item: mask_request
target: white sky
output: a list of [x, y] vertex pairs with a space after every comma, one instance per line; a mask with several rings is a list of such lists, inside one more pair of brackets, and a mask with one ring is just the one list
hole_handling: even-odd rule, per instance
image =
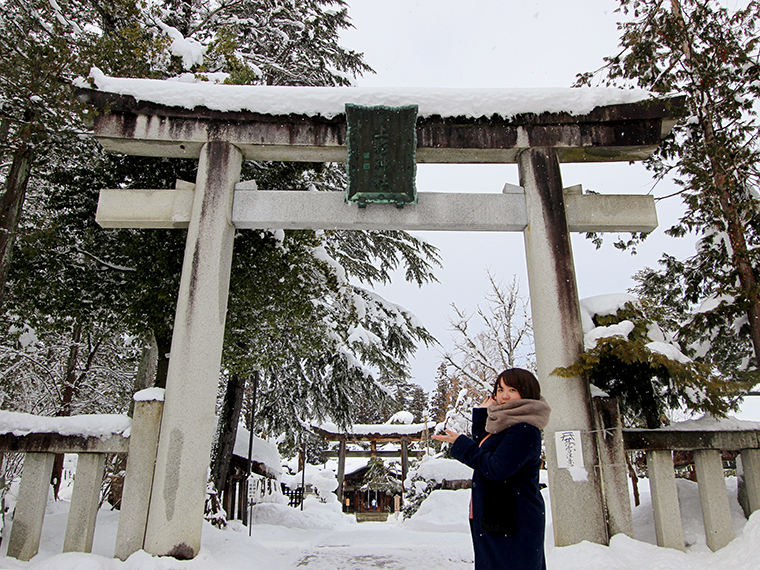
[[[460, 0], [349, 0], [349, 13], [355, 28], [342, 34], [343, 46], [365, 53], [365, 59], [378, 73], [357, 80], [358, 86], [413, 87], [479, 87], [484, 88], [569, 87], [578, 73], [599, 68], [605, 55], [614, 55], [618, 41], [616, 0], [524, 0], [518, 3], [501, 0], [471, 0], [465, 4]], [[517, 274], [522, 292], [527, 296], [527, 278], [522, 234], [514, 233], [425, 232], [416, 234], [440, 248], [445, 268], [436, 272], [440, 283], [419, 288], [404, 283], [400, 275], [390, 287], [377, 287], [378, 292], [416, 314], [447, 350], [453, 345], [448, 320], [452, 317], [451, 302], [473, 313], [478, 305], [484, 306], [487, 289], [486, 269], [506, 284]], [[630, 278], [638, 269], [655, 266], [663, 251], [681, 257], [693, 253], [693, 239], [672, 240], [662, 233], [676, 220], [682, 208], [679, 199], [657, 202], [660, 225], [634, 257], [613, 248], [614, 235], [608, 235], [605, 245], [599, 251], [581, 235], [573, 235], [573, 247], [580, 298], [625, 291], [634, 284]], [[500, 192], [504, 183], [519, 184], [516, 165], [440, 165], [418, 164], [417, 191]], [[640, 165], [617, 164], [563, 165], [562, 174], [565, 187], [578, 184], [601, 193], [631, 193], [667, 195], [675, 188], [665, 182], [653, 189], [652, 176]], [[414, 380], [428, 390], [433, 390], [436, 370], [441, 361], [440, 347], [419, 351], [413, 363]], [[760, 401], [756, 412], [745, 419], [760, 419]]]

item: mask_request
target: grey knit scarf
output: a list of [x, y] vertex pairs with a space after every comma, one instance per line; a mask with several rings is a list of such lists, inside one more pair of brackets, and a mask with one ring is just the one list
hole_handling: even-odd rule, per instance
[[518, 423], [527, 423], [541, 430], [547, 425], [551, 410], [545, 399], [542, 396], [540, 400], [527, 399], [511, 400], [503, 404], [494, 404], [488, 407], [488, 417], [485, 428], [488, 433], [496, 434]]

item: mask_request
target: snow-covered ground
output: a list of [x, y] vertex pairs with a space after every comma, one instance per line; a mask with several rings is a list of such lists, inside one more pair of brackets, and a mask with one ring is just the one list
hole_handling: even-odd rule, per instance
[[[61, 553], [68, 504], [66, 500], [49, 504], [39, 554], [29, 563], [5, 557], [7, 538], [0, 549], [0, 568], [35, 570], [204, 570], [274, 569], [345, 570], [380, 568], [387, 570], [464, 570], [472, 567], [472, 550], [467, 523], [469, 490], [435, 491], [424, 502], [415, 516], [405, 521], [391, 517], [386, 523], [356, 523], [355, 519], [337, 511], [337, 503], [321, 504], [313, 497], [308, 497], [303, 511], [282, 505], [270, 503], [255, 507], [251, 538], [240, 522], [233, 522], [223, 531], [208, 525], [204, 526], [201, 552], [194, 560], [188, 561], [152, 557], [142, 550], [123, 562], [111, 558], [118, 520], [118, 512], [103, 509], [99, 514], [92, 554]], [[547, 521], [547, 561], [549, 570], [754, 570], [760, 566], [760, 512], [746, 521], [736, 500], [736, 480], [727, 479], [736, 539], [726, 547], [714, 554], [706, 547], [696, 483], [684, 480], [677, 480], [687, 547], [687, 553], [656, 547], [648, 484], [645, 478], [639, 484], [643, 503], [634, 509], [635, 540], [622, 535], [613, 538], [609, 547], [588, 543], [555, 549], [552, 543], [551, 520]]]

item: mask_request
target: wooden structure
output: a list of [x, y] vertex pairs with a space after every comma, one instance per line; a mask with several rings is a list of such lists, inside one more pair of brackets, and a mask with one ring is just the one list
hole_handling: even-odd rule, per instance
[[[240, 520], [247, 524], [247, 507], [248, 501], [247, 478], [248, 461], [247, 457], [242, 457], [233, 453], [230, 463], [230, 467], [221, 492], [221, 504], [227, 514], [228, 520]], [[251, 474], [261, 477], [261, 483], [280, 485], [277, 481], [278, 475], [265, 464], [259, 461], [251, 460]]]
[[[339, 442], [339, 449], [336, 455], [333, 451], [327, 454], [328, 457], [338, 457], [338, 499], [344, 503], [345, 462], [347, 457], [400, 457], [402, 469], [401, 483], [406, 479], [409, 466], [409, 455], [420, 456], [425, 451], [409, 451], [410, 443], [421, 441], [428, 436], [428, 431], [435, 426], [435, 422], [430, 422], [426, 424], [399, 425], [397, 433], [391, 430], [396, 426], [382, 425], [367, 425], [355, 424], [353, 432], [349, 433], [328, 429], [324, 426], [311, 426], [315, 433], [328, 441]], [[370, 451], [346, 450], [347, 443], [370, 443]], [[399, 451], [377, 450], [377, 444], [394, 443], [399, 444]]]
[[[395, 512], [394, 499], [394, 495], [389, 494], [382, 491], [368, 490], [363, 490], [362, 487], [366, 475], [369, 469], [368, 464], [350, 473], [344, 475], [343, 483], [338, 485], [341, 492], [341, 497], [342, 509], [344, 513], [365, 513], [380, 512], [384, 513]], [[376, 502], [376, 507], [373, 509], [373, 498]], [[399, 480], [399, 485], [403, 485], [403, 481]]]
[[[174, 106], [192, 86], [98, 77], [107, 90], [80, 89], [77, 97], [94, 107], [94, 136], [107, 151], [148, 156], [195, 158], [200, 162], [194, 186], [173, 190], [116, 190], [102, 193], [97, 220], [105, 227], [188, 227], [188, 232], [167, 379], [166, 397], [144, 548], [151, 554], [193, 558], [200, 547], [207, 460], [211, 449], [234, 233], [236, 228], [397, 229], [523, 232], [525, 244], [539, 380], [554, 412], [546, 429], [549, 480], [556, 546], [588, 540], [606, 544], [610, 535], [607, 516], [610, 488], [601, 483], [599, 446], [607, 443], [595, 438], [590, 389], [585, 378], [552, 378], [552, 370], [572, 364], [583, 349], [580, 311], [569, 231], [650, 231], [658, 225], [652, 196], [586, 195], [562, 187], [561, 162], [635, 161], [648, 157], [671, 128], [683, 99], [641, 100], [646, 94], [627, 91], [604, 91], [595, 106], [546, 113], [535, 109], [536, 93], [501, 90], [454, 90], [440, 107], [416, 100], [418, 94], [379, 90], [371, 104], [419, 105], [416, 132], [418, 162], [465, 163], [517, 163], [521, 185], [506, 185], [503, 194], [448, 194], [418, 193], [418, 204], [399, 209], [345, 204], [343, 192], [257, 191], [255, 184], [238, 185], [242, 160], [346, 161], [346, 113], [324, 114], [307, 110], [314, 99], [367, 106], [357, 89], [323, 88], [281, 88], [209, 85], [202, 87], [205, 100], [193, 99], [192, 108]], [[554, 434], [579, 433], [586, 477], [577, 477], [558, 467]], [[232, 95], [243, 95], [239, 108], [212, 108], [218, 101], [228, 105]], [[528, 102], [505, 111], [501, 102], [523, 96]], [[275, 112], [258, 100], [287, 102]], [[583, 90], [567, 90], [567, 101], [576, 101]], [[168, 91], [168, 104], [150, 99]], [[485, 101], [473, 116], [471, 103], [476, 99]], [[556, 90], [551, 95], [553, 104], [562, 94]], [[437, 100], [448, 97], [437, 90]]]

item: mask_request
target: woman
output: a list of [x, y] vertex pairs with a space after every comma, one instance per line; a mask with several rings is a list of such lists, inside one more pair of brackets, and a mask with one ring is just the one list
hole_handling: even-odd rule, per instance
[[450, 455], [473, 469], [470, 521], [475, 557], [475, 570], [545, 570], [544, 553], [545, 507], [539, 489], [539, 470], [541, 463], [541, 430], [546, 426], [550, 412], [548, 404], [541, 397], [539, 383], [532, 373], [522, 369], [515, 368], [503, 371], [496, 380], [492, 393], [473, 411], [472, 434], [474, 440], [450, 430], [444, 434], [434, 435], [433, 439], [451, 443]]

